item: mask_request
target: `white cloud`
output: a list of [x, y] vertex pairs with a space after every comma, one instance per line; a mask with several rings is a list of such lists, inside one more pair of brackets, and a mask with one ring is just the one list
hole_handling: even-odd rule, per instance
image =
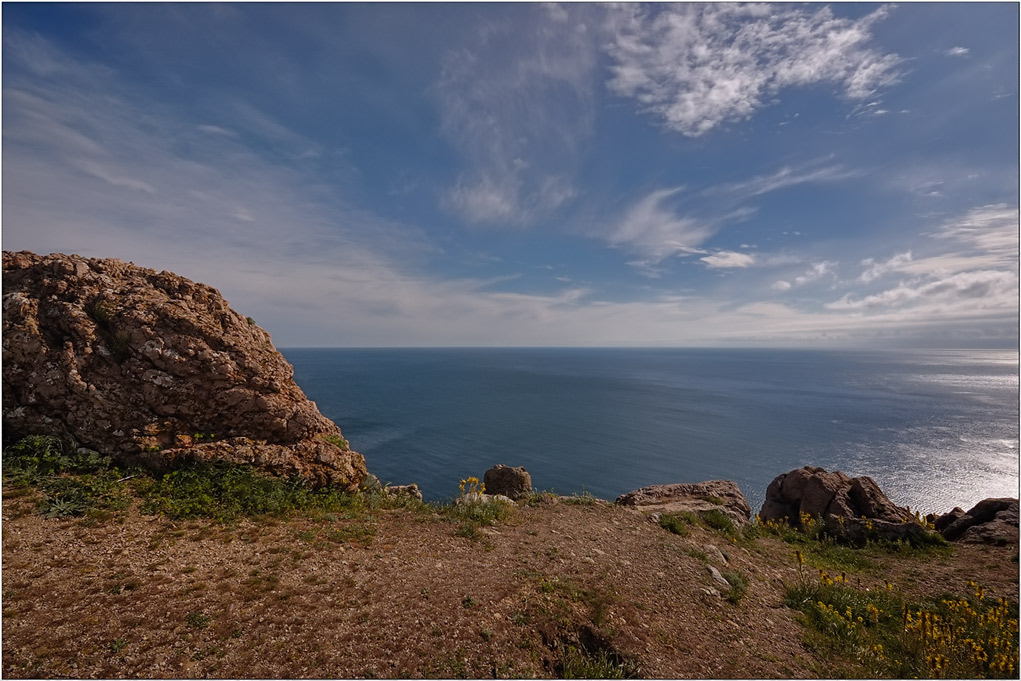
[[952, 323], [974, 318], [983, 318], [1017, 326], [1018, 295], [1018, 210], [1004, 203], [973, 208], [958, 218], [946, 221], [934, 231], [925, 233], [934, 240], [919, 247], [927, 252], [920, 257], [911, 251], [895, 255], [883, 263], [868, 258], [860, 263], [867, 268], [856, 281], [863, 284], [874, 284], [890, 271], [910, 275], [893, 286], [877, 290], [848, 293], [824, 306], [828, 310], [854, 313], [872, 320], [877, 315], [905, 320], [926, 319]]
[[700, 258], [702, 262], [706, 263], [707, 267], [715, 269], [740, 268], [746, 268], [754, 264], [756, 260], [754, 255], [730, 251], [719, 251], [710, 255]]
[[711, 186], [702, 192], [707, 195], [729, 194], [743, 199], [747, 199], [789, 187], [807, 183], [832, 182], [862, 175], [860, 171], [850, 170], [838, 165], [820, 166], [820, 161], [813, 161], [797, 167], [785, 166], [772, 173], [758, 176], [742, 181]]
[[952, 57], [963, 57], [968, 55], [970, 51], [968, 48], [963, 47], [959, 46], [955, 46], [955, 47], [948, 49], [945, 54]]
[[517, 187], [511, 185], [498, 183], [484, 177], [476, 179], [473, 185], [467, 187], [462, 180], [451, 190], [450, 199], [454, 206], [471, 222], [492, 222], [510, 220], [516, 215], [519, 208]]
[[609, 23], [615, 34], [607, 49], [614, 61], [608, 87], [619, 95], [635, 98], [641, 109], [659, 116], [669, 128], [691, 137], [701, 136], [724, 122], [746, 119], [785, 88], [833, 82], [841, 86], [845, 97], [855, 101], [872, 97], [879, 88], [896, 83], [899, 58], [869, 46], [871, 26], [887, 14], [885, 6], [856, 20], [834, 17], [830, 8], [778, 7], [761, 4], [742, 5], [722, 3], [658, 5], [652, 9], [636, 5], [625, 6]]
[[1017, 208], [1006, 204], [995, 204], [978, 207], [971, 210], [960, 219], [948, 221], [937, 230], [928, 235], [941, 239], [952, 240], [970, 248], [970, 251], [996, 255], [1002, 258], [1004, 262], [1016, 262], [1018, 257], [1019, 235], [1018, 229], [1019, 215]]
[[570, 21], [567, 15], [575, 9], [563, 6], [523, 7], [515, 23], [488, 22], [483, 30], [467, 36], [467, 44], [447, 51], [438, 83], [434, 87], [444, 132], [465, 162], [466, 170], [460, 174], [444, 201], [470, 223], [527, 225], [554, 212], [579, 193], [572, 180], [583, 148], [582, 143], [592, 132], [592, 98], [595, 84], [596, 46], [583, 21]]
[[[771, 286], [772, 291], [785, 292], [797, 287], [817, 281], [827, 276], [835, 276], [835, 269], [838, 263], [829, 261], [821, 261], [812, 265], [802, 274], [795, 277], [791, 280], [777, 280]], [[777, 255], [762, 259], [761, 265], [785, 265], [797, 259], [788, 255]]]
[[794, 285], [798, 286], [818, 280], [829, 274], [833, 274], [833, 269], [839, 263], [827, 261], [823, 261], [813, 265], [802, 275], [794, 278]]
[[901, 282], [897, 287], [856, 300], [846, 293], [841, 299], [826, 304], [825, 308], [831, 310], [861, 310], [874, 308], [897, 307], [912, 303], [941, 304], [954, 303], [956, 313], [962, 304], [972, 308], [987, 309], [1001, 309], [1016, 308], [1018, 299], [1018, 277], [1016, 273], [992, 270], [955, 273], [946, 277], [916, 278]]
[[687, 217], [680, 217], [667, 207], [668, 200], [682, 191], [684, 186], [653, 191], [631, 206], [619, 222], [614, 225], [607, 237], [611, 244], [624, 246], [643, 255], [654, 264], [679, 253], [701, 253], [697, 247], [716, 232], [713, 227], [702, 221]]
[[116, 174], [95, 161], [83, 161], [77, 164], [79, 168], [88, 175], [102, 180], [115, 187], [119, 187], [143, 192], [151, 195], [157, 193], [156, 189], [151, 185], [139, 179]]
[[861, 261], [861, 265], [868, 268], [859, 276], [858, 281], [862, 283], [869, 283], [883, 276], [888, 272], [901, 270], [904, 265], [911, 262], [912, 258], [911, 250], [904, 253], [896, 255], [883, 263], [877, 263], [871, 258]]
[[198, 130], [206, 133], [212, 135], [230, 137], [237, 137], [237, 133], [222, 127], [210, 124], [201, 124], [196, 126]]

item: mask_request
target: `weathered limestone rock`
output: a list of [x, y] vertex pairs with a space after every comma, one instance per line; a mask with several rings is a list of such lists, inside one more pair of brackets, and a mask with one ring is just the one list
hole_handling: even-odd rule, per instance
[[403, 496], [408, 496], [421, 501], [423, 500], [423, 495], [416, 482], [405, 485], [389, 485], [383, 488], [384, 493], [390, 498], [397, 498]]
[[334, 483], [355, 490], [366, 476], [364, 457], [350, 450], [338, 427], [320, 413], [293, 380], [293, 369], [274, 347], [267, 332], [233, 310], [215, 289], [164, 271], [158, 272], [114, 259], [89, 259], [59, 254], [3, 253], [3, 418], [5, 427], [20, 434], [56, 434], [124, 461], [166, 470], [187, 459], [253, 464], [273, 474], [302, 476], [314, 484]]
[[458, 506], [469, 504], [486, 504], [496, 502], [514, 504], [513, 500], [505, 495], [497, 494], [492, 494], [476, 492], [470, 492], [455, 498], [454, 503]]
[[747, 524], [750, 518], [750, 506], [738, 487], [734, 482], [727, 480], [717, 480], [690, 484], [686, 483], [647, 486], [619, 496], [616, 500], [617, 504], [666, 513], [676, 513], [686, 511], [701, 513], [712, 510], [722, 511], [737, 524]]
[[853, 540], [863, 539], [871, 533], [893, 540], [915, 541], [927, 531], [907, 509], [898, 506], [888, 499], [873, 479], [865, 476], [852, 478], [839, 471], [829, 472], [817, 467], [806, 466], [778, 476], [768, 486], [760, 517], [764, 521], [785, 519], [794, 526], [800, 526], [802, 513], [823, 521], [831, 532], [844, 535]]
[[512, 468], [502, 464], [498, 464], [485, 472], [483, 482], [486, 492], [495, 495], [503, 495], [515, 500], [531, 494], [532, 486], [530, 475], [523, 467], [516, 467]]
[[725, 588], [730, 588], [730, 584], [722, 574], [716, 567], [709, 565], [707, 568], [709, 572], [712, 579], [719, 585]]
[[1000, 545], [1019, 543], [1019, 503], [1017, 498], [988, 498], [980, 502], [967, 512], [957, 508], [937, 519], [935, 524], [945, 539], [965, 543], [978, 543]]

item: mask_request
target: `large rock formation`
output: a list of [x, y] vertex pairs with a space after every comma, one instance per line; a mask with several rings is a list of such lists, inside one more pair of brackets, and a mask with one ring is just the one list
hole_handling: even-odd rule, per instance
[[615, 502], [620, 505], [638, 507], [644, 510], [671, 513], [677, 513], [686, 511], [700, 514], [713, 510], [717, 510], [725, 514], [738, 524], [748, 524], [750, 517], [750, 506], [736, 483], [728, 480], [716, 480], [697, 483], [681, 483], [646, 486], [619, 496]]
[[935, 519], [935, 526], [945, 539], [965, 543], [978, 543], [998, 545], [1015, 544], [1019, 543], [1019, 503], [1017, 498], [989, 498], [981, 501], [967, 512], [958, 508]]
[[831, 532], [842, 534], [852, 539], [861, 539], [871, 533], [889, 539], [918, 540], [927, 530], [908, 510], [893, 503], [870, 477], [864, 476], [852, 478], [839, 471], [830, 472], [818, 467], [806, 466], [776, 477], [767, 488], [765, 499], [759, 515], [762, 521], [785, 520], [795, 526], [800, 526], [803, 515], [823, 521]]
[[53, 434], [72, 437], [78, 443], [109, 454], [122, 461], [166, 470], [187, 459], [252, 464], [276, 475], [300, 475], [316, 485], [330, 483], [356, 489], [366, 475], [364, 457], [350, 450], [338, 427], [322, 415], [293, 381], [293, 369], [274, 347], [267, 332], [233, 310], [215, 289], [165, 271], [158, 272], [113, 259], [102, 260], [55, 254], [48, 256], [3, 252], [3, 418], [5, 427], [21, 434]]

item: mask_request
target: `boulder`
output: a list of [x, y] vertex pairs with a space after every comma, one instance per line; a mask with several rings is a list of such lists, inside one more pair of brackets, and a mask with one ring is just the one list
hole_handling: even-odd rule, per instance
[[491, 494], [472, 491], [462, 495], [454, 499], [454, 504], [458, 506], [478, 504], [482, 505], [497, 502], [508, 504], [514, 504], [513, 499], [501, 494]]
[[524, 467], [509, 467], [502, 464], [498, 464], [485, 472], [483, 482], [486, 492], [495, 495], [503, 495], [511, 499], [516, 500], [532, 494], [532, 484], [530, 475]]
[[965, 511], [961, 507], [956, 507], [947, 513], [937, 516], [926, 516], [930, 521], [938, 532], [942, 533], [953, 523], [966, 515]]
[[874, 535], [893, 540], [918, 541], [926, 532], [924, 526], [905, 508], [897, 506], [885, 495], [874, 480], [865, 476], [852, 478], [839, 471], [830, 472], [818, 467], [807, 466], [781, 475], [774, 479], [767, 488], [764, 502], [759, 516], [762, 521], [784, 520], [800, 528], [802, 515], [806, 515], [824, 522], [828, 530], [836, 534], [842, 534], [855, 541]]
[[416, 482], [405, 485], [387, 485], [382, 489], [388, 498], [395, 499], [403, 496], [407, 496], [422, 501], [423, 495]]
[[981, 501], [966, 513], [958, 508], [938, 518], [935, 523], [936, 527], [947, 541], [1001, 545], [1018, 543], [1019, 523], [1019, 503], [1017, 498], [988, 498]]
[[367, 474], [363, 457], [350, 449], [339, 428], [316, 409], [293, 380], [293, 368], [274, 347], [268, 333], [232, 309], [215, 289], [165, 271], [159, 272], [114, 259], [87, 259], [74, 255], [3, 252], [3, 423], [9, 433], [59, 435], [108, 454], [125, 464], [137, 463], [164, 471], [191, 460], [252, 464], [272, 474], [303, 477], [314, 485], [333, 484], [356, 490]]
[[677, 513], [686, 511], [701, 514], [711, 510], [717, 510], [725, 514], [738, 525], [748, 523], [750, 518], [750, 506], [738, 487], [734, 482], [727, 480], [717, 480], [697, 483], [680, 483], [648, 486], [620, 495], [616, 500], [616, 504], [665, 513]]

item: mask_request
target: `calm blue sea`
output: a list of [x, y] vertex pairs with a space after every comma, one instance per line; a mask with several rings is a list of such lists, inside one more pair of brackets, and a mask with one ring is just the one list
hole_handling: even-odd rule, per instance
[[648, 484], [727, 479], [736, 481], [756, 511], [774, 476], [806, 464], [873, 477], [894, 501], [927, 512], [969, 506], [988, 496], [1017, 496], [1019, 483], [1019, 372], [1017, 351], [832, 352], [828, 351], [651, 349], [289, 349], [282, 352], [295, 368], [295, 380], [326, 416], [335, 421], [381, 482], [419, 483], [428, 500], [455, 497], [459, 480], [500, 463], [527, 468], [536, 488], [572, 493], [585, 490], [606, 499]]

